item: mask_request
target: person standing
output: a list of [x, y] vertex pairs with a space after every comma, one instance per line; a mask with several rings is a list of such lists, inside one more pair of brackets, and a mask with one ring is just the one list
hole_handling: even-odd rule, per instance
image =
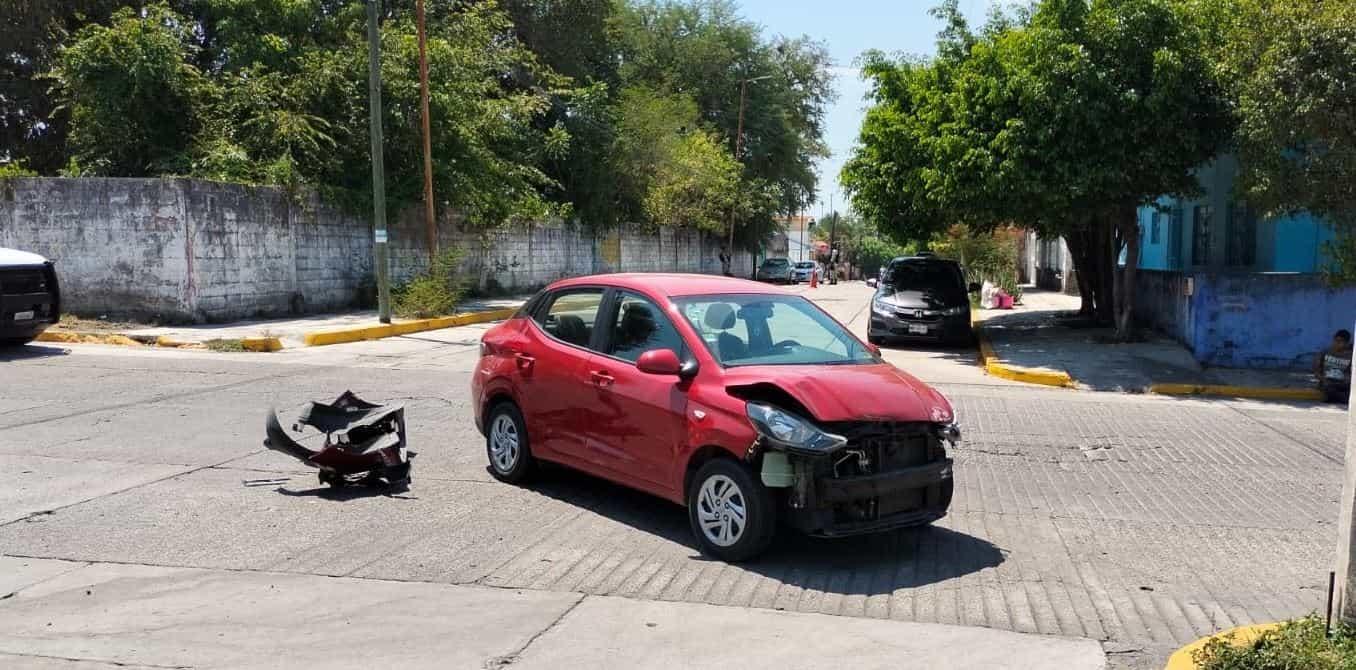
[[719, 255], [719, 258], [722, 268], [723, 275], [728, 277], [733, 276], [731, 266], [732, 257], [727, 247], [722, 245]]
[[1315, 360], [1314, 371], [1319, 389], [1323, 394], [1326, 402], [1335, 403], [1345, 403], [1349, 401], [1351, 382], [1352, 347], [1351, 333], [1344, 329], [1335, 332], [1328, 348], [1318, 352]]

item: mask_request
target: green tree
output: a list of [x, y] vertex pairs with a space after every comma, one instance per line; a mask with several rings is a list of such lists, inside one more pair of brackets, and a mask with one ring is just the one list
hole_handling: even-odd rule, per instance
[[[1192, 170], [1218, 153], [1230, 137], [1231, 121], [1226, 99], [1204, 52], [1204, 38], [1180, 4], [1167, 0], [1041, 0], [1029, 15], [1006, 19], [975, 37], [956, 16], [954, 1], [939, 9], [946, 23], [937, 59], [893, 62], [878, 55], [868, 56], [863, 72], [874, 81], [874, 104], [864, 123], [859, 148], [847, 165], [843, 179], [856, 208], [896, 238], [922, 240], [946, 226], [963, 222], [979, 233], [1011, 222], [1066, 237], [1075, 258], [1086, 309], [1115, 324], [1120, 337], [1129, 338], [1140, 234], [1135, 209], [1164, 194], [1188, 194], [1198, 189]], [[1116, 258], [1125, 249], [1127, 264], [1118, 272]]]
[[[1278, 0], [1228, 0], [1196, 4], [1207, 30], [1212, 29], [1221, 76], [1235, 102], [1239, 125], [1236, 140], [1242, 170], [1239, 193], [1268, 216], [1307, 210], [1335, 223], [1339, 234], [1338, 259], [1351, 259], [1356, 248], [1356, 152], [1356, 49], [1356, 4], [1349, 2], [1282, 2]], [[1342, 263], [1343, 275], [1356, 279], [1356, 263]]]
[[187, 147], [204, 120], [204, 110], [217, 92], [191, 63], [196, 48], [191, 40], [192, 23], [161, 4], [148, 6], [141, 16], [126, 7], [114, 13], [109, 26], [93, 25], [82, 28], [71, 45], [60, 50], [53, 75], [59, 87], [59, 100], [70, 112], [71, 171], [89, 175], [145, 176], [188, 171]]

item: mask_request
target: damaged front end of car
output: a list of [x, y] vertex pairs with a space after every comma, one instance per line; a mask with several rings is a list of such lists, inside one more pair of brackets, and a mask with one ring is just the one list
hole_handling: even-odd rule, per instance
[[758, 435], [745, 457], [758, 467], [763, 484], [782, 493], [788, 522], [807, 534], [829, 537], [875, 532], [894, 528], [926, 524], [946, 515], [954, 489], [952, 463], [945, 446], [957, 444], [961, 434], [954, 422], [861, 420], [820, 424], [768, 403], [752, 401], [747, 403], [748, 416]]

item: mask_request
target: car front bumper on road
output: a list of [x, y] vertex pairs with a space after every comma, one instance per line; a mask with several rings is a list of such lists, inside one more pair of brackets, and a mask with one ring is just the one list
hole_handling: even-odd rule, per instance
[[26, 340], [34, 338], [60, 319], [60, 292], [55, 271], [51, 263], [38, 266], [24, 266], [0, 268], [0, 340]]
[[886, 312], [879, 311], [873, 307], [868, 330], [868, 334], [874, 339], [923, 341], [945, 343], [967, 343], [974, 337], [968, 309], [957, 314], [947, 315], [938, 311], [903, 308]]

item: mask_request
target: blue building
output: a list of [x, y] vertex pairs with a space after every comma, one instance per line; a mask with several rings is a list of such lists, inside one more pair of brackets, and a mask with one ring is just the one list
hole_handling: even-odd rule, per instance
[[1356, 318], [1356, 287], [1332, 288], [1320, 272], [1329, 263], [1324, 244], [1335, 237], [1330, 226], [1308, 213], [1271, 219], [1261, 218], [1233, 192], [1238, 166], [1236, 158], [1226, 155], [1196, 170], [1203, 193], [1197, 199], [1160, 198], [1153, 206], [1139, 208], [1141, 243], [1135, 317], [1184, 343], [1202, 364], [1230, 367], [1301, 368], [1309, 365], [1313, 356], [1339, 328], [1351, 329]]

